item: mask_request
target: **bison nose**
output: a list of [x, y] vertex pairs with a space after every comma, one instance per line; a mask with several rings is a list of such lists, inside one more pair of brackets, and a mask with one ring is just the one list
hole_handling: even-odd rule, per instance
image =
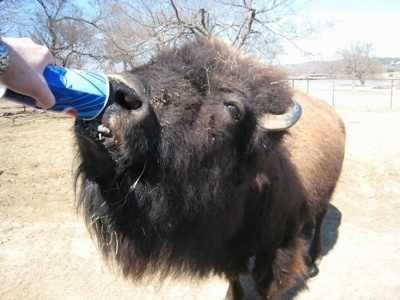
[[122, 82], [115, 80], [111, 79], [110, 82], [111, 84], [110, 95], [113, 99], [113, 102], [118, 104], [122, 107], [128, 110], [137, 110], [141, 108], [143, 104], [143, 102], [141, 98], [132, 87], [129, 86]]
[[115, 91], [114, 100], [117, 103], [124, 108], [130, 110], [137, 110], [141, 108], [143, 104], [142, 100], [140, 98], [136, 93], [134, 90], [130, 89], [127, 91], [124, 89], [120, 90]]

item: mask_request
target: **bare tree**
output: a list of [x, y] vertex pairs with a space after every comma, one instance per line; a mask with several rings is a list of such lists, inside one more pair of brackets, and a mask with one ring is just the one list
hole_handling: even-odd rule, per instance
[[364, 85], [365, 83], [365, 77], [369, 75], [373, 75], [379, 73], [383, 71], [383, 65], [376, 59], [372, 57], [372, 44], [368, 43], [356, 42], [358, 43], [351, 44], [348, 48], [339, 50], [338, 55], [343, 60], [344, 72], [349, 75], [350, 75], [353, 81], [353, 90], [354, 88], [356, 79], [360, 80], [361, 84]]
[[99, 37], [101, 33], [97, 24], [104, 18], [100, 12], [99, 6], [105, 1], [93, 1], [91, 5], [79, 6], [84, 2], [77, 2], [66, 0], [37, 0], [33, 1], [19, 0], [7, 1], [7, 6], [9, 14], [13, 13], [14, 19], [8, 22], [9, 31], [15, 35], [28, 36], [38, 43], [47, 46], [54, 56], [58, 65], [74, 67], [79, 68], [101, 59], [97, 54], [99, 46]]
[[88, 7], [84, 8], [74, 4], [73, 2], [65, 0], [36, 0], [38, 5], [31, 17], [33, 25], [30, 27], [29, 32], [33, 39], [41, 44], [45, 44], [51, 51], [55, 57], [58, 64], [65, 66], [69, 66], [82, 67], [85, 61], [89, 59], [99, 60], [95, 53], [95, 47], [97, 44], [96, 35], [100, 33], [97, 24], [101, 18], [98, 14], [92, 17], [88, 14]]
[[310, 18], [300, 18], [301, 7], [296, 6], [296, 0], [269, 0], [265, 1], [251, 0], [218, 0], [219, 6], [220, 7], [211, 12], [215, 18], [215, 22], [219, 26], [215, 26], [214, 35], [222, 36], [230, 41], [232, 45], [256, 55], [261, 59], [268, 62], [274, 61], [278, 55], [284, 53], [283, 43], [289, 43], [301, 50], [296, 44], [302, 38], [311, 36], [321, 29], [328, 26], [328, 24], [319, 24], [312, 22]]
[[236, 47], [249, 52], [268, 63], [274, 61], [278, 55], [284, 52], [284, 43], [295, 45], [298, 40], [316, 33], [321, 28], [320, 24], [312, 23], [309, 18], [302, 18], [299, 14], [301, 7], [296, 6], [297, 0], [158, 0], [151, 1], [143, 0], [93, 0], [89, 1], [69, 0], [10, 0], [4, 1], [0, 0], [0, 7], [8, 10], [0, 10], [0, 14], [13, 19], [7, 26], [0, 27], [1, 33], [12, 30], [18, 35], [29, 36], [39, 43], [48, 46], [56, 58], [59, 65], [81, 68], [89, 66], [108, 71], [117, 71], [128, 70], [149, 58], [155, 50], [182, 41], [182, 36], [189, 39], [197, 35], [221, 37]]
[[216, 36], [223, 38], [234, 46], [252, 54], [269, 63], [275, 60], [277, 56], [283, 52], [283, 42], [290, 43], [296, 46], [296, 41], [305, 37], [309, 37], [327, 24], [320, 25], [312, 22], [306, 18], [300, 18], [298, 14], [299, 7], [295, 5], [296, 0], [156, 0], [150, 3], [145, 0], [130, 1], [126, 0], [114, 0], [109, 7], [109, 15], [113, 16], [108, 19], [103, 31], [106, 37], [107, 48], [110, 54], [110, 61], [112, 65], [119, 64], [121, 69], [128, 69], [147, 57], [152, 51], [169, 44], [179, 42], [181, 37], [191, 38], [195, 35]]
[[20, 32], [20, 27], [26, 25], [26, 23], [23, 19], [19, 17], [21, 12], [21, 4], [19, 0], [6, 0], [8, 1], [0, 0], [0, 35], [18, 35]]
[[335, 56], [330, 57], [330, 59], [324, 61], [324, 66], [322, 72], [327, 74], [329, 78], [333, 78], [338, 76], [341, 72], [342, 66], [343, 64], [341, 60], [339, 59], [337, 54], [333, 55]]
[[[115, 1], [108, 7], [108, 15], [110, 16], [104, 23], [102, 28], [105, 43], [108, 54], [108, 62], [117, 70], [129, 70], [137, 64], [148, 59], [154, 51], [179, 41], [182, 36], [190, 36], [195, 34], [210, 35], [207, 32], [208, 28], [205, 23], [207, 18], [203, 9], [198, 9], [198, 1], [187, 1], [179, 0], [179, 3], [173, 0], [149, 2], [145, 0], [129, 1]], [[205, 0], [202, 4], [207, 4]]]
[[[301, 50], [297, 45], [297, 42], [304, 37], [309, 37], [316, 33], [323, 28], [330, 26], [330, 23], [322, 24], [315, 23], [309, 18], [301, 18], [299, 13], [301, 7], [296, 6], [296, 0], [216, 0], [208, 2], [200, 1], [195, 1], [195, 7], [191, 10], [199, 13], [190, 15], [191, 19], [177, 18], [179, 24], [189, 28], [194, 28], [198, 32], [212, 36], [216, 36], [221, 37], [228, 41], [234, 46], [252, 54], [267, 62], [271, 62], [275, 60], [278, 55], [284, 53], [283, 46], [284, 42], [289, 43]], [[177, 17], [179, 12], [185, 12], [186, 7], [176, 0], [169, 0], [174, 7]]]

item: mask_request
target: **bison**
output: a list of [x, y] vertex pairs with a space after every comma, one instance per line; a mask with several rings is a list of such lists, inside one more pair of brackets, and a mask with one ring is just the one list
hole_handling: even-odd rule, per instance
[[[78, 206], [82, 211], [89, 229], [97, 241], [105, 260], [119, 267], [126, 278], [137, 280], [149, 274], [202, 277], [212, 274], [223, 276], [230, 282], [226, 299], [240, 299], [244, 296], [238, 276], [251, 271], [258, 292], [265, 299], [281, 295], [306, 273], [304, 228], [315, 223], [316, 231], [309, 251], [312, 262], [320, 255], [320, 227], [342, 166], [344, 147], [344, 125], [328, 104], [292, 90], [283, 74], [236, 50], [218, 39], [196, 38], [162, 50], [147, 63], [121, 75], [110, 76], [112, 103], [101, 116], [89, 122], [76, 118], [75, 126], [78, 160], [76, 183]], [[255, 262], [250, 266], [251, 257]]]

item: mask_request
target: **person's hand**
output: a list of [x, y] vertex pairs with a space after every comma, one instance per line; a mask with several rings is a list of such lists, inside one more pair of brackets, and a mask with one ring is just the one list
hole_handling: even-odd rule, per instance
[[36, 44], [30, 38], [16, 38], [2, 37], [1, 40], [7, 47], [9, 54], [9, 67], [0, 77], [0, 83], [4, 85], [11, 90], [15, 92], [29, 96], [35, 99], [38, 106], [45, 108], [51, 108], [55, 103], [54, 96], [50, 90], [43, 76], [44, 69], [49, 65], [54, 65], [55, 61], [53, 56], [47, 47]]

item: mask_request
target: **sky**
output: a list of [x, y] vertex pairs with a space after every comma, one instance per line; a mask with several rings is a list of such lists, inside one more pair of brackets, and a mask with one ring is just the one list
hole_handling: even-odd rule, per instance
[[300, 63], [312, 60], [332, 60], [338, 49], [345, 49], [358, 42], [372, 44], [373, 55], [379, 57], [400, 57], [400, 0], [313, 0], [307, 6], [306, 11], [314, 18], [321, 20], [330, 20], [336, 22], [333, 27], [322, 32], [318, 38], [310, 40], [301, 41], [299, 44], [304, 50], [313, 52], [313, 56], [304, 56], [289, 46], [285, 48], [288, 54], [280, 57], [281, 63], [285, 64], [296, 63]]

